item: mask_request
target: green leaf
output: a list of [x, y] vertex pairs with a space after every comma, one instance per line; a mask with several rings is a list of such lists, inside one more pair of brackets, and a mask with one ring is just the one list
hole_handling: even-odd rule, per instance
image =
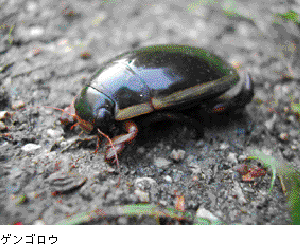
[[262, 152], [256, 149], [254, 149], [249, 152], [254, 156], [250, 156], [246, 158], [249, 160], [254, 159], [254, 160], [258, 160], [268, 169], [272, 171], [272, 179], [271, 186], [269, 190], [269, 194], [271, 192], [275, 183], [276, 175], [278, 168], [279, 170], [280, 164], [273, 156], [269, 156]]
[[256, 149], [250, 151], [251, 156], [247, 159], [257, 159], [261, 161], [265, 166], [273, 171], [272, 188], [275, 180], [274, 174], [275, 176], [277, 172], [281, 178], [281, 182], [284, 187], [287, 196], [290, 209], [291, 216], [293, 224], [300, 225], [300, 172], [294, 167], [290, 164], [286, 162], [278, 160], [272, 156], [269, 156], [262, 152]]

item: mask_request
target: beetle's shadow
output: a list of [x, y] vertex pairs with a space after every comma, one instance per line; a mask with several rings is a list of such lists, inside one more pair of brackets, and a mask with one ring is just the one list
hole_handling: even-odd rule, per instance
[[136, 145], [150, 148], [155, 146], [159, 143], [164, 143], [176, 148], [179, 147], [183, 147], [189, 142], [187, 141], [195, 140], [201, 137], [197, 131], [195, 128], [188, 127], [176, 122], [169, 120], [162, 122], [157, 122], [153, 123], [147, 128], [143, 127], [139, 127], [139, 133], [136, 139]]
[[252, 118], [245, 111], [237, 113], [229, 113], [219, 114], [211, 116], [207, 116], [204, 120], [204, 125], [203, 125], [205, 133], [205, 138], [218, 138], [220, 142], [226, 141], [227, 142], [233, 144], [237, 143], [242, 146], [246, 143], [246, 138], [250, 135], [251, 127], [253, 123]]
[[139, 129], [138, 135], [136, 139], [136, 146], [153, 147], [159, 143], [166, 143], [172, 146], [173, 148], [184, 147], [202, 138], [209, 138], [213, 137], [224, 138], [224, 140], [232, 138], [233, 131], [244, 139], [247, 135], [249, 130], [249, 125], [251, 124], [250, 117], [244, 112], [237, 113], [211, 114], [196, 114], [186, 113], [182, 114], [178, 113], [175, 114], [167, 112], [165, 113], [158, 113], [151, 116], [145, 116], [136, 121]]

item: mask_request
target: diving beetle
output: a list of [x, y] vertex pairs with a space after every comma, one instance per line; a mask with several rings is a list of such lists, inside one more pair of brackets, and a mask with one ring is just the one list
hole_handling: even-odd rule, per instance
[[137, 124], [131, 119], [145, 115], [164, 114], [163, 118], [172, 118], [172, 114], [189, 109], [199, 109], [209, 113], [219, 113], [227, 111], [233, 111], [244, 107], [252, 98], [254, 94], [254, 85], [248, 73], [241, 74], [228, 63], [217, 56], [203, 49], [187, 45], [165, 44], [144, 47], [124, 53], [102, 64], [99, 70], [91, 79], [74, 101], [75, 114], [83, 131], [89, 134], [96, 132], [97, 128], [104, 132], [109, 134], [117, 127], [123, 124], [127, 132], [113, 138], [114, 151], [109, 147], [106, 152], [106, 161], [110, 161], [123, 150], [125, 143], [129, 144], [136, 136], [138, 132]]

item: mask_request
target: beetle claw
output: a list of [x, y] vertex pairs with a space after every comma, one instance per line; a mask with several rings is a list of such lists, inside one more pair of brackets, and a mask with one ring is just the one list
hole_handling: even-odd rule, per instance
[[124, 149], [125, 145], [126, 144], [118, 144], [120, 145], [115, 145], [114, 148], [110, 147], [106, 150], [105, 156], [105, 160], [108, 162], [112, 163], [112, 164], [116, 163], [116, 159], [118, 154]]
[[105, 158], [107, 162], [115, 163], [118, 154], [121, 153], [124, 148], [126, 143], [128, 144], [132, 143], [132, 141], [136, 136], [138, 132], [138, 129], [136, 125], [133, 121], [126, 121], [124, 124], [125, 129], [127, 132], [127, 134], [123, 134], [119, 135], [112, 139], [112, 144], [114, 147], [109, 146], [111, 145], [107, 145], [108, 149], [107, 149], [105, 154]]

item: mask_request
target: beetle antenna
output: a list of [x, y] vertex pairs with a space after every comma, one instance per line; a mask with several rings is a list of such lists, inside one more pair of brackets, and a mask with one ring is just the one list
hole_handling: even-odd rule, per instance
[[[75, 119], [79, 120], [78, 116], [76, 114], [72, 114], [66, 111], [66, 109], [54, 108], [56, 107], [43, 106], [43, 107], [52, 109], [57, 110], [69, 115], [70, 116], [74, 119], [77, 120]], [[70, 129], [71, 130], [76, 126], [77, 126], [80, 124], [78, 123], [74, 124]], [[74, 98], [71, 105], [66, 108], [71, 107], [75, 104], [74, 103], [75, 98]]]
[[77, 95], [73, 98], [71, 106], [75, 107], [74, 106], [75, 100], [78, 95]]
[[57, 110], [67, 114], [73, 117], [74, 115], [75, 117], [74, 113], [73, 115], [67, 112], [63, 109], [57, 108], [55, 107], [43, 106], [45, 108]]
[[[108, 139], [110, 145], [113, 149], [115, 153], [116, 161], [117, 166], [120, 171], [119, 159], [118, 161], [118, 159], [117, 152], [114, 145], [113, 144], [109, 136], [104, 133], [98, 128], [99, 129], [97, 129], [99, 133]], [[119, 177], [119, 182], [117, 186], [117, 188], [119, 187], [121, 179], [121, 174]]]

